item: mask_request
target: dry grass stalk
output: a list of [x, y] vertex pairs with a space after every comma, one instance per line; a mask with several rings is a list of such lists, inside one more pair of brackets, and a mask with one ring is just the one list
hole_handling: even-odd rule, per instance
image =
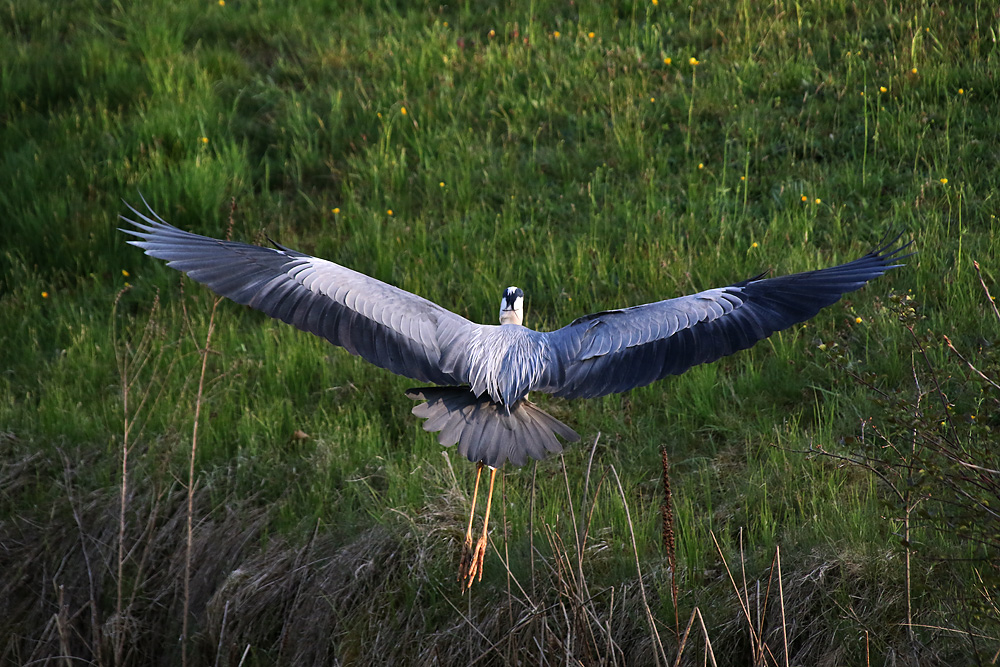
[[[156, 387], [162, 392], [167, 383], [157, 378], [166, 349], [162, 342], [161, 332], [156, 319], [159, 309], [159, 293], [155, 296], [138, 341], [119, 342], [118, 329], [115, 324], [120, 299], [131, 288], [127, 286], [117, 293], [112, 309], [112, 322], [111, 331], [121, 385], [123, 418], [117, 547], [116, 580], [116, 597], [114, 625], [119, 631], [113, 632], [114, 646], [114, 665], [124, 664], [125, 644], [127, 633], [120, 630], [128, 624], [129, 610], [125, 605], [123, 591], [125, 579], [124, 568], [127, 559], [126, 544], [126, 518], [129, 488], [128, 484], [129, 454], [134, 440], [141, 432], [143, 411]], [[131, 401], [134, 386], [139, 397], [138, 405]], [[166, 376], [170, 375], [171, 366], [167, 368]], [[140, 430], [133, 432], [138, 425]]]
[[706, 656], [710, 663], [715, 667], [717, 667], [717, 662], [714, 655], [714, 650], [713, 650], [710, 637], [702, 615], [700, 609], [696, 607], [695, 609], [702, 629], [705, 641], [705, 650]]
[[[760, 639], [753, 625], [752, 619], [748, 605], [748, 600], [744, 600], [736, 583], [731, 571], [727, 560], [715, 535], [714, 531], [710, 531], [711, 536], [721, 559], [732, 586], [735, 592], [745, 619], [750, 630], [752, 639], [755, 646], [760, 644]], [[755, 664], [759, 664], [756, 657], [755, 658]]]
[[787, 634], [787, 623], [785, 615], [785, 609], [784, 594], [781, 567], [780, 550], [780, 546], [776, 544], [775, 551], [775, 558], [777, 562], [778, 576], [779, 597], [781, 616], [781, 625], [783, 645], [783, 651], [785, 666], [788, 667], [789, 663], [788, 641]]
[[[187, 515], [186, 536], [187, 544], [185, 556], [184, 589], [184, 601], [181, 642], [182, 648], [182, 666], [187, 667], [187, 654], [190, 602], [191, 556], [193, 513], [193, 504], [195, 484], [195, 466], [201, 407], [203, 402], [205, 378], [211, 339], [214, 331], [216, 311], [223, 297], [215, 297], [213, 303], [203, 346], [200, 348], [201, 366], [195, 402], [189, 462], [189, 471], [187, 487]], [[231, 198], [230, 211], [226, 236], [226, 241], [231, 238], [236, 208], [235, 198]]]
[[211, 339], [214, 330], [217, 308], [222, 299], [218, 296], [213, 301], [203, 347], [200, 348], [201, 364], [200, 373], [195, 402], [189, 461], [189, 471], [187, 486], [186, 542], [184, 578], [184, 598], [181, 640], [182, 654], [182, 666], [187, 667], [187, 650], [189, 635], [191, 562], [193, 535], [194, 497], [195, 487], [195, 466], [201, 407], [203, 402], [205, 378]]
[[742, 593], [734, 578], [728, 562], [713, 531], [712, 537], [740, 606], [743, 618], [749, 630], [751, 638], [752, 661], [753, 665], [767, 665], [769, 657], [772, 664], [778, 664], [778, 661], [764, 637], [764, 620], [767, 616], [767, 605], [775, 572], [777, 576], [780, 621], [779, 625], [783, 651], [783, 662], [788, 667], [790, 661], [784, 587], [781, 569], [780, 546], [776, 546], [774, 556], [769, 571], [768, 584], [764, 595], [763, 608], [759, 599], [759, 581], [756, 607], [757, 611], [757, 623], [753, 622], [749, 592], [745, 576], [745, 559], [742, 554], [742, 535], [741, 539], [741, 566], [744, 572]]
[[692, 611], [683, 634], [679, 637], [677, 653], [674, 663], [674, 667], [679, 667], [685, 649], [688, 638], [696, 616], [697, 606]]

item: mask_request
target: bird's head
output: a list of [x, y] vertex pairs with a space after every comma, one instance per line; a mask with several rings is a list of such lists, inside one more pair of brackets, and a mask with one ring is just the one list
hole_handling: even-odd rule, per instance
[[501, 324], [512, 324], [523, 325], [523, 307], [524, 295], [522, 290], [515, 286], [510, 286], [504, 292], [501, 301], [499, 317]]

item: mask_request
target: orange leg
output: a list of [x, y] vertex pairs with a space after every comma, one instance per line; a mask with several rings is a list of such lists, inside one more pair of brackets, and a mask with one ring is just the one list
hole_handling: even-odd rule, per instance
[[470, 576], [469, 571], [473, 562], [472, 555], [472, 529], [475, 511], [478, 495], [478, 491], [481, 473], [484, 466], [482, 462], [477, 464], [477, 471], [473, 497], [465, 540], [463, 547], [458, 577], [457, 581], [462, 581]]
[[467, 577], [467, 588], [471, 588], [474, 579], [477, 574], [480, 582], [482, 577], [484, 559], [487, 545], [487, 534], [491, 505], [492, 496], [497, 468], [490, 468], [490, 481], [483, 527], [482, 533], [477, 543], [471, 559], [471, 563]]

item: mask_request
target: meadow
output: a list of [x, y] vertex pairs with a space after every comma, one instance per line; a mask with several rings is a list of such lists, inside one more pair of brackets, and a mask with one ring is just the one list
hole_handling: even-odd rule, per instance
[[[0, 663], [125, 665], [482, 664], [683, 665], [992, 664], [1000, 653], [1000, 314], [991, 295], [1000, 294], [998, 12], [982, 2], [552, 2], [541, 0], [455, 3], [177, 0], [171, 3], [6, 0], [0, 14], [0, 566]], [[127, 244], [118, 216], [144, 200], [170, 223], [194, 232], [304, 250], [417, 293], [478, 322], [493, 323], [503, 287], [525, 289], [527, 326], [552, 330], [581, 315], [730, 284], [767, 270], [780, 275], [853, 260], [897, 232], [918, 252], [902, 266], [801, 324], [732, 357], [629, 393], [588, 402], [532, 397], [583, 436], [561, 456], [503, 472], [495, 497], [485, 577], [464, 595], [455, 581], [475, 467], [423, 431], [404, 392], [412, 385], [310, 335], [224, 300]]]

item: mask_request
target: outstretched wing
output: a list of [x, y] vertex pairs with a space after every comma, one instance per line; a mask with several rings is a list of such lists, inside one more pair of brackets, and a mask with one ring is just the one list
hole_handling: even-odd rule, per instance
[[452, 348], [451, 358], [463, 358], [453, 352], [464, 348], [469, 337], [479, 326], [425, 299], [329, 261], [285, 248], [275, 249], [216, 239], [186, 232], [166, 223], [150, 209], [151, 218], [128, 206], [141, 222], [121, 217], [137, 229], [121, 229], [141, 239], [128, 241], [150, 256], [168, 261], [167, 265], [184, 273], [219, 294], [321, 337], [382, 368], [416, 380], [449, 385], [468, 383], [464, 368], [442, 366], [443, 353]]
[[899, 255], [909, 244], [893, 248], [898, 237], [857, 260], [826, 269], [766, 279], [754, 278], [723, 288], [708, 290], [696, 294], [639, 306], [589, 315], [546, 335], [549, 357], [543, 383], [534, 389], [569, 398], [596, 397], [640, 387], [669, 375], [681, 374], [693, 366], [713, 361], [749, 347], [774, 333], [815, 316], [819, 310], [836, 302], [844, 294], [855, 290], [899, 264], [894, 263], [910, 255]]

